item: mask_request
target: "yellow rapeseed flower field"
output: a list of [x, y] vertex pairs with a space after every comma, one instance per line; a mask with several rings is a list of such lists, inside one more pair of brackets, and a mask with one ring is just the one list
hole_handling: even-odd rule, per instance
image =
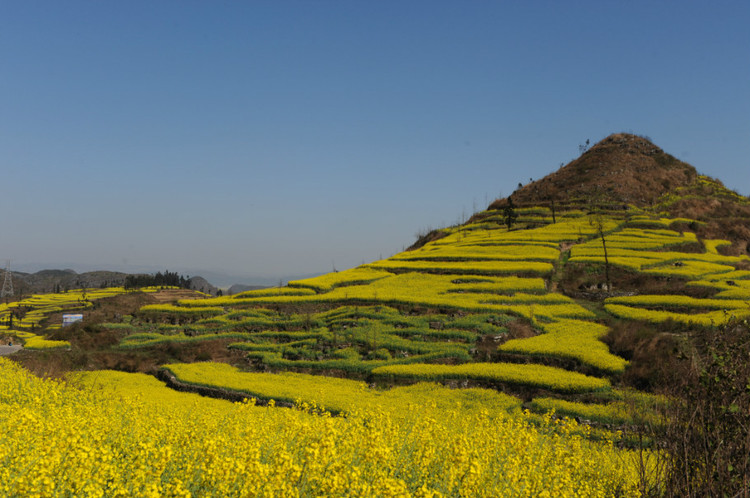
[[578, 434], [581, 429], [573, 422], [554, 422], [547, 417], [539, 427], [531, 424], [525, 415], [490, 414], [486, 410], [458, 407], [445, 409], [437, 416], [429, 409], [413, 408], [404, 419], [394, 419], [385, 411], [374, 408], [345, 417], [333, 417], [308, 409], [285, 409], [202, 399], [194, 395], [170, 391], [150, 376], [112, 372], [91, 373], [75, 387], [31, 376], [9, 361], [0, 358], [0, 424], [5, 429], [0, 444], [0, 496], [58, 497], [203, 496], [221, 497], [288, 496], [384, 496], [389, 497], [480, 496], [548, 496], [563, 497], [638, 496], [634, 454], [614, 448], [610, 441], [593, 442]]

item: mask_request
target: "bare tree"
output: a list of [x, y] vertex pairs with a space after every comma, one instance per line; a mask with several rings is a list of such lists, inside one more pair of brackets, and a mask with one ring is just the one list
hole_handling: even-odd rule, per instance
[[503, 211], [503, 217], [509, 231], [510, 231], [512, 226], [515, 222], [518, 217], [517, 213], [515, 211], [515, 206], [512, 200], [512, 196], [509, 196], [507, 204]]
[[589, 212], [588, 216], [590, 225], [594, 227], [598, 235], [602, 242], [605, 265], [605, 277], [606, 291], [611, 292], [610, 269], [605, 235], [608, 218], [607, 214], [604, 208], [608, 205], [610, 200], [604, 191], [597, 189], [591, 195], [589, 203]]
[[553, 220], [553, 223], [556, 223], [556, 203], [559, 192], [557, 186], [552, 183], [546, 183], [543, 188], [543, 193], [544, 197], [548, 200], [550, 204], [550, 208]]

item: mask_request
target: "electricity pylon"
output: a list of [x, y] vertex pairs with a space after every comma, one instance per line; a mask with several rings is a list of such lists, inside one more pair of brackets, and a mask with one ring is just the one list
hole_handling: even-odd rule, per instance
[[10, 260], [7, 260], [4, 275], [5, 273], [2, 289], [0, 292], [0, 298], [11, 297], [14, 295], [12, 280], [12, 277], [10, 269]]

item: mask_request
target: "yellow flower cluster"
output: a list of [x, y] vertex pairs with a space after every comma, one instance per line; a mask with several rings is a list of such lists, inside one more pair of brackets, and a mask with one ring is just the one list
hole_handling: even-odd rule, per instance
[[607, 424], [628, 424], [633, 422], [633, 418], [624, 402], [615, 402], [607, 404], [574, 402], [556, 398], [534, 398], [530, 405], [530, 409], [543, 413], [551, 411], [560, 416], [575, 417]]
[[[627, 228], [609, 235], [606, 239], [608, 260], [610, 264], [645, 273], [669, 277], [673, 276], [691, 279], [701, 278], [708, 275], [731, 272], [735, 270], [734, 265], [748, 258], [744, 256], [739, 257], [719, 255], [716, 249], [717, 245], [724, 245], [726, 241], [716, 240], [703, 241], [707, 251], [703, 253], [691, 253], [656, 250], [673, 245], [697, 242], [696, 236], [688, 231], [682, 234], [669, 230], [642, 230]], [[583, 263], [589, 262], [601, 264], [605, 262], [602, 242], [593, 240], [576, 246], [571, 249], [570, 262]], [[663, 219], [664, 223], [671, 220]]]
[[[655, 251], [639, 250], [615, 247], [610, 248], [608, 243], [608, 256], [610, 259], [615, 258], [632, 258], [636, 260], [647, 260], [642, 264], [650, 264], [665, 263], [681, 261], [696, 261], [710, 263], [715, 263], [729, 265], [737, 263], [745, 259], [741, 257], [725, 256], [714, 253], [690, 253], [667, 251]], [[595, 246], [587, 244], [576, 246], [571, 249], [571, 257], [575, 258], [586, 257], [594, 257], [603, 258], [603, 249], [601, 243]]]
[[741, 300], [725, 299], [701, 299], [683, 295], [635, 295], [633, 296], [624, 296], [608, 298], [605, 302], [608, 304], [619, 304], [632, 306], [649, 307], [663, 307], [696, 308], [702, 308], [723, 310], [746, 309], [749, 307], [748, 303]]
[[694, 279], [713, 274], [726, 273], [734, 270], [734, 267], [727, 265], [698, 261], [685, 261], [678, 264], [670, 263], [664, 263], [643, 268], [642, 273], [672, 277], [681, 277], [690, 279]]
[[630, 217], [630, 218], [626, 224], [626, 226], [636, 225], [641, 226], [650, 226], [660, 228], [669, 228], [669, 227], [673, 220], [666, 218], [653, 218], [649, 216], [643, 215], [635, 215]]
[[390, 260], [407, 261], [419, 260], [454, 261], [510, 260], [521, 261], [532, 261], [553, 262], [559, 258], [559, 250], [548, 246], [517, 244], [507, 244], [503, 245], [462, 245], [458, 246], [438, 245], [428, 245], [418, 250], [405, 252], [393, 256]]
[[296, 296], [303, 295], [311, 295], [316, 293], [312, 289], [291, 287], [276, 287], [264, 289], [251, 290], [228, 296], [226, 300], [220, 301], [227, 304], [237, 304], [237, 300], [247, 298], [292, 295]]
[[578, 392], [587, 392], [610, 389], [610, 383], [608, 379], [594, 377], [558, 368], [535, 364], [487, 363], [469, 363], [458, 365], [424, 364], [390, 365], [377, 368], [373, 370], [373, 374], [388, 377], [405, 377], [428, 381], [448, 379], [468, 379], [489, 382], [516, 384], [539, 387], [553, 391], [573, 393]]
[[81, 381], [81, 389], [31, 377], [6, 360], [0, 358], [0, 423], [5, 429], [0, 444], [0, 496], [114, 496], [384, 496], [389, 497], [466, 496], [638, 496], [634, 459], [627, 451], [615, 449], [610, 441], [592, 442], [578, 434], [581, 429], [574, 423], [553, 422], [548, 418], [537, 428], [524, 416], [493, 415], [484, 410], [455, 406], [437, 412], [414, 405], [398, 420], [377, 408], [342, 418], [243, 403], [234, 404], [171, 391], [150, 376], [112, 372], [94, 373]]
[[622, 318], [634, 320], [642, 320], [657, 323], [669, 321], [674, 321], [689, 324], [693, 324], [705, 326], [719, 326], [734, 319], [744, 318], [750, 316], [750, 306], [743, 309], [722, 310], [703, 313], [696, 313], [692, 314], [672, 312], [668, 311], [639, 308], [616, 304], [605, 304], [605, 310], [615, 316]]
[[715, 240], [704, 239], [703, 243], [707, 253], [712, 254], [718, 254], [718, 247], [727, 246], [731, 245], [730, 241], [722, 239], [713, 239]]
[[486, 261], [434, 261], [406, 260], [402, 261], [390, 259], [367, 264], [366, 267], [381, 270], [402, 272], [407, 271], [412, 271], [442, 273], [464, 275], [489, 275], [524, 274], [546, 275], [554, 269], [550, 263], [533, 261], [502, 260]]
[[175, 314], [179, 315], [184, 314], [210, 316], [223, 314], [225, 311], [222, 307], [214, 306], [201, 306], [203, 300], [192, 300], [197, 302], [196, 306], [187, 307], [183, 306], [178, 306], [170, 304], [159, 304], [145, 305], [140, 308], [140, 313], [154, 313]]
[[17, 338], [23, 341], [24, 347], [27, 349], [47, 349], [68, 348], [72, 345], [67, 341], [49, 340], [30, 332], [26, 331], [9, 330], [4, 326], [0, 329], [6, 334]]
[[[518, 286], [514, 291], [542, 290], [543, 280], [534, 278], [502, 277], [483, 276], [481, 284], [488, 287], [484, 293], [473, 277], [460, 277], [456, 275], [441, 275], [413, 272], [409, 272], [383, 278], [366, 285], [339, 286], [324, 294], [296, 296], [289, 295], [239, 299], [236, 304], [302, 303], [306, 302], [325, 303], [357, 302], [366, 303], [379, 302], [384, 304], [415, 305], [480, 312], [486, 311], [505, 312], [530, 318], [535, 315], [551, 317], [584, 318], [593, 318], [594, 314], [558, 293], [550, 296], [528, 295], [503, 301], [494, 292], [498, 289], [511, 294], [514, 286]], [[197, 301], [191, 300], [178, 301], [180, 307], [227, 305], [227, 297]]]
[[[748, 286], [747, 285], [750, 280], [750, 271], [746, 270], [732, 270], [734, 271], [719, 274], [707, 275], [698, 280], [693, 281], [688, 283], [688, 285], [704, 286], [718, 289], [725, 291]], [[718, 297], [725, 297], [724, 291], [715, 296]]]
[[[642, 250], [653, 249], [658, 249], [671, 246], [697, 242], [698, 240], [694, 233], [690, 232], [679, 233], [672, 230], [662, 229], [647, 229], [625, 228], [606, 236], [606, 242], [608, 248], [638, 249]], [[594, 239], [576, 247], [601, 247], [601, 240]]]
[[533, 337], [521, 339], [512, 339], [499, 346], [499, 351], [574, 359], [582, 363], [610, 373], [623, 372], [628, 362], [621, 357], [611, 354], [606, 344], [598, 340], [608, 332], [608, 328], [603, 325], [586, 321], [561, 319], [555, 322], [536, 324], [547, 333]]
[[318, 292], [326, 292], [331, 290], [336, 287], [350, 285], [360, 285], [367, 284], [392, 275], [388, 272], [370, 268], [366, 266], [362, 266], [342, 271], [330, 273], [317, 277], [302, 280], [290, 281], [288, 285], [292, 288], [300, 287], [313, 289]]
[[482, 409], [495, 416], [517, 410], [521, 403], [520, 399], [492, 390], [475, 388], [456, 390], [433, 384], [423, 383], [384, 390], [369, 389], [365, 382], [354, 380], [286, 372], [277, 374], [239, 371], [236, 367], [221, 363], [166, 364], [165, 369], [172, 373], [179, 381], [188, 384], [223, 389], [244, 393], [260, 400], [273, 400], [290, 404], [304, 402], [333, 413], [352, 413], [386, 409], [391, 417], [399, 419], [407, 418], [410, 410], [409, 405], [416, 405], [433, 411], [434, 416], [457, 405]]
[[[731, 280], [731, 284], [726, 282], [728, 279], [723, 282], [724, 286], [719, 287], [723, 290], [714, 296], [723, 299], [739, 299], [746, 303], [750, 300], [750, 280]], [[734, 273], [740, 273], [739, 272], [732, 272]]]
[[[488, 229], [487, 223], [468, 225], [452, 231], [449, 235], [430, 244], [432, 246], [454, 245], [452, 246], [509, 244], [544, 245], [553, 248], [557, 248], [560, 242], [584, 240], [596, 234], [596, 228], [580, 213], [574, 213], [559, 217], [559, 222], [536, 228], [508, 231], [504, 228]], [[607, 220], [604, 227], [606, 231], [613, 230], [623, 222], [612, 220]], [[496, 226], [502, 226], [502, 220], [497, 220]]]
[[462, 280], [460, 285], [457, 285], [452, 288], [446, 288], [445, 291], [449, 293], [464, 293], [499, 294], [530, 293], [538, 294], [546, 292], [546, 288], [545, 281], [541, 278], [522, 278], [514, 276], [509, 276], [505, 277], [490, 277], [468, 278]]

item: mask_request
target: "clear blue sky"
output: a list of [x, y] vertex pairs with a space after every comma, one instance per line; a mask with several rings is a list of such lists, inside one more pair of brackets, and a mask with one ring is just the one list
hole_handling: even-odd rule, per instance
[[577, 156], [579, 144], [625, 130], [650, 136], [660, 147], [747, 196], [750, 192], [750, 5], [747, 1], [322, 1], [19, 1], [0, 2], [0, 260], [11, 259], [15, 268], [71, 267], [77, 269], [220, 271], [234, 276], [279, 278], [346, 268], [393, 254], [412, 243], [418, 230], [452, 224], [532, 178], [538, 179]]

